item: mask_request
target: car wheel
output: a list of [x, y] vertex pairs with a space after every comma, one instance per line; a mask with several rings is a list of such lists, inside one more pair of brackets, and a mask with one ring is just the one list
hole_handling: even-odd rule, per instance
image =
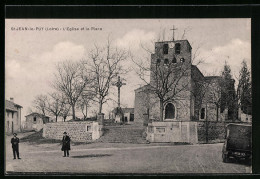
[[227, 154], [223, 154], [222, 152], [222, 158], [224, 163], [228, 163], [229, 162], [229, 158]]

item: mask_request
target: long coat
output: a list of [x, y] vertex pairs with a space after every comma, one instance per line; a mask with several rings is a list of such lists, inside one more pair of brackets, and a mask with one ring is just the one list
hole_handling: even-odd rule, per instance
[[18, 150], [19, 148], [19, 138], [15, 137], [17, 138], [13, 138], [11, 139], [12, 147], [12, 148]]
[[61, 149], [62, 151], [66, 150], [70, 150], [70, 137], [68, 136], [63, 137], [65, 136], [63, 136], [62, 143], [62, 147]]

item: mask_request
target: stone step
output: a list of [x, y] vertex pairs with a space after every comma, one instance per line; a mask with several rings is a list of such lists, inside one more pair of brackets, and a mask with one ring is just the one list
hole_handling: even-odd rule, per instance
[[105, 126], [105, 132], [103, 136], [101, 136], [101, 138], [97, 140], [97, 142], [101, 142], [116, 143], [146, 143], [146, 141], [142, 136], [144, 129], [142, 126], [140, 127], [128, 125], [127, 126], [121, 125], [123, 126]]

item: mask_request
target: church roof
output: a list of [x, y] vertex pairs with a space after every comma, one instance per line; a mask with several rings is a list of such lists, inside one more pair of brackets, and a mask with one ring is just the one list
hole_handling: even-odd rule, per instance
[[208, 80], [218, 79], [222, 79], [222, 77], [220, 76], [205, 76], [205, 79]]
[[136, 91], [148, 89], [150, 86], [150, 84], [149, 84], [142, 86], [134, 90]]
[[[214, 79], [218, 80], [222, 80], [223, 79], [222, 76], [205, 76], [205, 79], [208, 80], [214, 80]], [[230, 81], [234, 81], [234, 79], [229, 79]]]
[[6, 110], [12, 111], [16, 111], [14, 112], [18, 111], [17, 108], [21, 108], [23, 107], [11, 101], [7, 100], [5, 100], [5, 106]]
[[191, 65], [192, 74], [194, 75], [195, 73], [193, 72], [197, 71], [203, 78], [204, 76], [200, 70], [199, 70], [197, 66], [193, 65]]

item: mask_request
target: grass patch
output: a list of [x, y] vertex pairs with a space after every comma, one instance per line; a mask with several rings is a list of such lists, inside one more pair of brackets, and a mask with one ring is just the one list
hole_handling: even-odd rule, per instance
[[[45, 144], [60, 143], [61, 145], [61, 140], [55, 139], [49, 139], [42, 137], [43, 131], [43, 129], [39, 131], [29, 135], [25, 137], [20, 138], [20, 141], [23, 142], [28, 142], [34, 144]], [[92, 141], [84, 142], [75, 142], [71, 141], [71, 144], [75, 146], [76, 145], [88, 144], [92, 143]]]
[[61, 140], [53, 139], [47, 139], [42, 137], [43, 131], [43, 129], [39, 131], [29, 135], [20, 139], [21, 142], [27, 142], [36, 144], [40, 144], [55, 143], [61, 143]]

